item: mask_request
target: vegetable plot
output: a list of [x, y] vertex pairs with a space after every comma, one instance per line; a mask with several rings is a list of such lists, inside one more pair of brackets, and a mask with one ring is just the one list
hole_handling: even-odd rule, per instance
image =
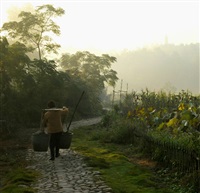
[[[139, 139], [135, 139], [135, 141], [142, 141], [143, 150], [146, 150], [152, 158], [161, 162], [166, 165], [166, 167], [177, 171], [182, 177], [187, 175], [189, 185], [191, 183], [197, 193], [200, 187], [199, 183], [200, 179], [200, 108], [200, 96], [194, 96], [188, 92], [183, 91], [178, 94], [168, 94], [161, 92], [160, 93], [150, 92], [147, 90], [138, 94], [134, 93], [126, 96], [121, 109], [127, 120], [131, 121], [135, 131], [133, 135], [140, 135]], [[135, 142], [136, 145], [140, 143]]]

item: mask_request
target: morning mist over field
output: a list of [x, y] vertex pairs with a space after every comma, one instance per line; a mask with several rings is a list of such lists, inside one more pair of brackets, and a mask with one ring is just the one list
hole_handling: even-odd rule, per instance
[[[117, 63], [113, 65], [113, 69], [117, 71], [119, 76], [123, 81], [123, 90], [127, 90], [127, 83], [128, 85], [128, 92], [135, 91], [140, 91], [147, 88], [152, 91], [159, 91], [174, 92], [176, 93], [182, 90], [189, 91], [195, 94], [199, 94], [199, 43], [195, 44], [191, 44], [183, 45], [165, 44], [157, 46], [150, 48], [143, 48], [133, 51], [124, 51], [117, 55]], [[117, 91], [121, 86], [121, 79], [116, 88]]]
[[147, 88], [153, 91], [166, 90], [164, 91], [178, 92], [182, 90], [187, 90], [198, 95], [199, 91], [199, 1], [178, 1], [174, 2], [170, 1], [127, 1], [111, 1], [107, 2], [95, 1], [92, 2], [88, 1], [68, 1], [50, 2], [47, 0], [41, 2], [37, 1], [24, 1], [20, 2], [10, 1], [8, 2], [3, 0], [1, 3], [1, 23], [6, 21], [17, 20], [17, 16], [21, 10], [28, 10], [32, 11], [37, 6], [50, 3], [58, 7], [62, 7], [66, 12], [64, 16], [55, 19], [61, 30], [60, 37], [53, 37], [53, 39], [61, 45], [60, 54], [52, 57], [56, 58], [60, 57], [61, 53], [75, 53], [78, 51], [88, 51], [97, 55], [108, 54], [117, 58], [117, 62], [112, 65], [112, 68], [117, 71], [119, 80], [116, 86], [116, 90], [120, 89], [121, 81], [123, 81], [123, 90], [127, 90], [128, 84], [128, 91], [138, 91]]

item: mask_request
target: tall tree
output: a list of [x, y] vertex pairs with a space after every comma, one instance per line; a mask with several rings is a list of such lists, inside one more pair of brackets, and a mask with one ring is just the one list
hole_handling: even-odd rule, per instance
[[70, 74], [71, 80], [72, 83], [73, 81], [73, 87], [75, 84], [78, 89], [76, 90], [80, 92], [80, 88], [86, 91], [87, 101], [84, 102], [84, 104], [91, 104], [87, 106], [87, 111], [92, 113], [99, 109], [101, 104], [100, 97], [105, 87], [105, 83], [110, 84], [108, 85], [114, 86], [117, 80], [118, 80], [117, 73], [117, 72], [111, 69], [111, 65], [116, 61], [116, 58], [105, 54], [98, 56], [86, 51], [82, 52], [78, 52], [74, 54], [70, 55], [71, 54], [64, 54], [61, 58], [61, 62], [60, 64], [63, 69], [64, 70]]
[[27, 127], [31, 125], [35, 124], [39, 125], [41, 109], [45, 107], [48, 100], [53, 99], [60, 104], [68, 105], [66, 98], [68, 98], [67, 93], [68, 82], [69, 82], [68, 78], [67, 73], [57, 71], [56, 66], [54, 61], [42, 60], [34, 59], [32, 62], [27, 55], [28, 50], [25, 45], [18, 42], [9, 45], [9, 44], [6, 38], [0, 36], [0, 103], [0, 120], [6, 120], [9, 125], [8, 125], [11, 129], [23, 126]]
[[71, 54], [63, 54], [61, 58], [61, 67], [65, 70], [69, 71], [72, 76], [78, 76], [87, 82], [93, 84], [95, 88], [100, 89], [100, 90], [104, 88], [104, 84], [105, 82], [109, 84], [111, 86], [115, 86], [116, 81], [118, 80], [117, 73], [117, 72], [111, 69], [111, 67], [112, 63], [116, 62], [116, 58], [112, 56], [110, 56], [106, 54], [102, 54], [101, 56], [97, 56], [87, 51], [83, 51], [85, 52], [78, 52], [74, 54], [70, 55]]
[[7, 39], [4, 37], [0, 37], [0, 47], [1, 51], [0, 56], [0, 77], [1, 75], [0, 83], [0, 87], [1, 99], [0, 103], [1, 113], [1, 119], [10, 119], [10, 123], [15, 120], [19, 123], [20, 119], [20, 115], [22, 107], [22, 106], [18, 105], [24, 100], [19, 101], [18, 99], [22, 96], [22, 92], [21, 94], [22, 89], [26, 83], [26, 80], [28, 76], [27, 71], [29, 64], [30, 60], [28, 56], [26, 54], [27, 51], [26, 46], [18, 42], [15, 43], [10, 46], [8, 43]]
[[61, 46], [60, 45], [53, 42], [51, 37], [49, 35], [50, 31], [51, 32], [56, 35], [60, 35], [60, 27], [54, 22], [52, 18], [54, 18], [58, 16], [62, 16], [65, 12], [62, 8], [55, 8], [51, 5], [47, 4], [48, 5], [44, 5], [37, 7], [34, 13], [23, 11], [17, 16], [21, 19], [20, 20], [19, 22], [15, 21], [12, 21], [4, 24], [2, 28], [3, 31], [7, 31], [9, 36], [16, 39], [21, 42], [27, 44], [25, 45], [29, 45], [30, 51], [38, 50], [38, 56], [41, 61], [42, 57], [42, 53], [43, 54], [51, 52], [57, 53], [57, 49]]

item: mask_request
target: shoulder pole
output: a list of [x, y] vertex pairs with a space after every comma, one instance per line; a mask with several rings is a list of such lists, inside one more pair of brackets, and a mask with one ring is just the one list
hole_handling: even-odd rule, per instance
[[86, 91], [83, 91], [78, 101], [78, 103], [77, 103], [73, 113], [71, 119], [67, 128], [67, 132], [69, 132], [69, 129], [75, 114], [77, 108], [85, 92]]

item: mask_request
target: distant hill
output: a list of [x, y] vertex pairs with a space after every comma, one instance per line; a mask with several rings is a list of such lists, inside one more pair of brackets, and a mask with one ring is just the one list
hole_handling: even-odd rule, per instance
[[[174, 91], [178, 92], [182, 90], [188, 90], [195, 94], [199, 93], [199, 43], [196, 44], [182, 45], [176, 45], [170, 44], [162, 45], [151, 48], [145, 48], [133, 51], [125, 51], [115, 56], [117, 59], [117, 63], [113, 65], [113, 69], [117, 71], [119, 79], [123, 79], [123, 89], [126, 90], [126, 84], [128, 84], [129, 92], [133, 91], [140, 91], [147, 88], [151, 91], [157, 91], [161, 90], [170, 91]], [[117, 86], [120, 87], [120, 80]]]

